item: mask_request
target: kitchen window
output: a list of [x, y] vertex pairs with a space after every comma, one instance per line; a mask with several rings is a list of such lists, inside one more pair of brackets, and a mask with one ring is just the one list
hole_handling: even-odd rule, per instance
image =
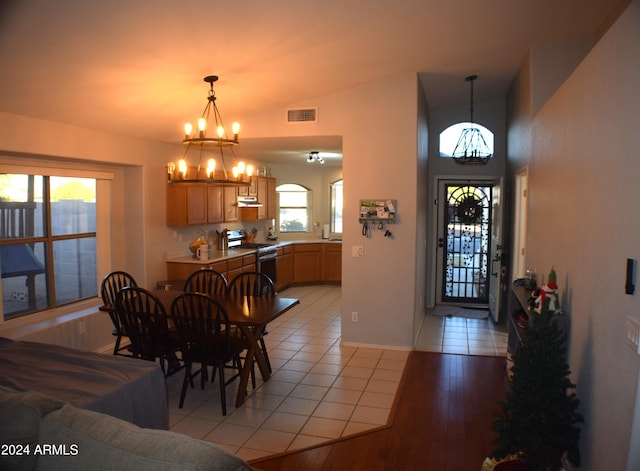
[[343, 180], [341, 179], [330, 184], [330, 231], [333, 233], [342, 233], [342, 221], [343, 199]]
[[311, 191], [303, 186], [296, 184], [283, 184], [276, 187], [276, 191], [278, 196], [279, 208], [279, 232], [283, 233], [300, 232], [309, 232], [310, 211]]
[[0, 173], [0, 263], [2, 294], [2, 321], [42, 311], [97, 296], [98, 292], [97, 267], [97, 201], [100, 194], [108, 195], [109, 185], [89, 175], [101, 172], [70, 171], [64, 168], [61, 172], [36, 170], [24, 167], [16, 170], [34, 170], [33, 173]]

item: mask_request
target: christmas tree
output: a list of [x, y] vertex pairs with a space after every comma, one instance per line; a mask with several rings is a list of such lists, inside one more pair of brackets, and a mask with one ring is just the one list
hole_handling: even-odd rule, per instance
[[[573, 464], [579, 464], [579, 423], [583, 420], [578, 411], [579, 401], [574, 393], [575, 385], [569, 380], [570, 370], [566, 360], [565, 335], [558, 327], [556, 319], [558, 315], [557, 296], [546, 296], [539, 305], [539, 312], [529, 312], [534, 319], [526, 330], [523, 341], [513, 358], [511, 387], [494, 422], [494, 427], [498, 434], [494, 456], [500, 458], [519, 453], [521, 458], [532, 471], [555, 471], [560, 468], [560, 460], [565, 451]], [[555, 273], [553, 269], [547, 286], [555, 287]]]

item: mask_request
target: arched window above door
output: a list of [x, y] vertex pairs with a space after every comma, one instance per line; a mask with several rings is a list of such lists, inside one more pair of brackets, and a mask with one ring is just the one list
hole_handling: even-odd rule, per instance
[[480, 131], [486, 143], [490, 153], [494, 154], [494, 133], [487, 128], [477, 123], [461, 122], [450, 126], [441, 132], [439, 138], [439, 149], [440, 157], [445, 158], [451, 158], [454, 150], [462, 133], [465, 128], [474, 127]]

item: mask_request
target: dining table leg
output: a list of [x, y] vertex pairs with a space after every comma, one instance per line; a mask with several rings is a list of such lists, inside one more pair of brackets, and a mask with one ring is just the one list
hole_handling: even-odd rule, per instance
[[245, 401], [250, 373], [254, 363], [257, 363], [262, 378], [265, 382], [269, 380], [271, 375], [265, 358], [258, 344], [262, 331], [262, 327], [258, 328], [245, 326], [239, 326], [242, 333], [249, 341], [245, 362], [242, 368], [236, 400], [236, 407], [240, 407]]

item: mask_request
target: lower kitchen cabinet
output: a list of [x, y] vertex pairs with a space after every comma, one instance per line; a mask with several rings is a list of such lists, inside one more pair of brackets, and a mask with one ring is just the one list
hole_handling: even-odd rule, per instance
[[288, 245], [283, 247], [279, 247], [277, 251], [277, 264], [276, 289], [279, 291], [291, 285], [293, 278], [293, 246]]
[[293, 284], [326, 283], [341, 284], [341, 275], [342, 243], [300, 243], [284, 247], [290, 250], [289, 254], [283, 251], [278, 258], [278, 289], [282, 289]]
[[203, 268], [212, 269], [221, 273], [230, 281], [235, 276], [241, 272], [256, 271], [256, 254], [249, 254], [232, 258], [226, 260], [218, 261], [207, 264], [179, 263], [171, 262], [167, 263], [167, 278], [170, 280], [185, 280], [190, 274]]
[[293, 283], [304, 283], [317, 282], [322, 280], [322, 243], [303, 243], [303, 244], [294, 244]]
[[323, 261], [323, 281], [330, 282], [341, 282], [342, 254], [342, 243], [327, 243], [323, 245], [324, 252]]
[[256, 254], [252, 254], [227, 260], [227, 273], [225, 276], [229, 282], [238, 275], [244, 272], [252, 272], [256, 271], [256, 264], [257, 258]]

